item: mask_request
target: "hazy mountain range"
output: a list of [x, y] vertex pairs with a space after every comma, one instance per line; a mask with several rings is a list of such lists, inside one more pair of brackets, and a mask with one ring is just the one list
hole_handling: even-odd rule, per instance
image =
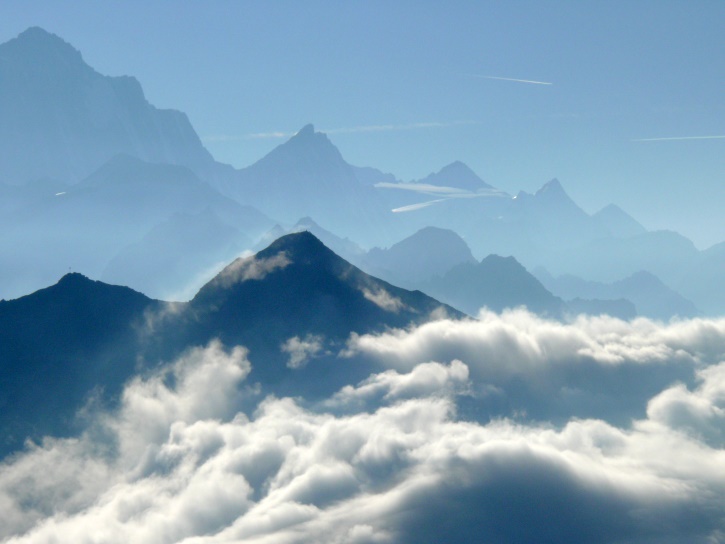
[[[718, 312], [721, 304], [707, 293], [714, 287], [723, 262], [698, 251], [690, 241], [674, 232], [650, 232], [613, 203], [591, 216], [570, 199], [559, 180], [548, 181], [535, 195], [521, 192], [513, 197], [489, 185], [461, 162], [453, 163], [419, 181], [403, 182], [374, 168], [349, 165], [328, 138], [309, 125], [254, 164], [240, 171], [213, 161], [182, 113], [158, 109], [146, 102], [139, 84], [130, 77], [112, 78], [99, 74], [84, 62], [80, 53], [61, 39], [36, 27], [0, 46], [0, 98], [8, 121], [0, 130], [0, 175], [3, 216], [0, 222], [5, 233], [0, 270], [3, 286], [0, 296], [15, 297], [51, 283], [68, 268], [137, 288], [155, 297], [188, 296], [230, 258], [258, 246], [276, 222], [288, 233], [303, 216], [333, 235], [365, 248], [389, 247], [427, 227], [451, 230], [461, 236], [477, 261], [491, 254], [514, 257], [529, 270], [543, 268], [552, 276], [573, 275], [586, 281], [615, 282], [645, 270], [668, 286], [686, 294], [701, 311]], [[431, 255], [414, 270], [377, 263], [376, 248], [368, 257], [345, 255], [359, 264], [390, 273], [397, 283], [411, 285], [426, 276], [446, 274], [448, 257]], [[177, 268], [162, 285], [153, 283], [164, 265]], [[677, 315], [684, 306], [665, 306], [657, 315]], [[563, 291], [559, 295], [574, 299], [580, 294]]]
[[725, 244], [701, 251], [676, 232], [648, 230], [614, 203], [591, 215], [578, 206], [555, 178], [533, 193], [508, 194], [487, 183], [460, 161], [418, 180], [404, 181], [371, 167], [350, 165], [328, 137], [308, 125], [254, 164], [240, 170], [218, 163], [204, 148], [185, 114], [149, 105], [136, 79], [98, 75], [72, 46], [42, 29], [32, 28], [0, 47], [0, 297], [0, 335], [0, 539], [16, 544], [99, 541], [114, 543], [485, 542], [720, 542], [725, 531], [723, 449], [725, 445], [725, 319], [701, 316], [724, 312]]

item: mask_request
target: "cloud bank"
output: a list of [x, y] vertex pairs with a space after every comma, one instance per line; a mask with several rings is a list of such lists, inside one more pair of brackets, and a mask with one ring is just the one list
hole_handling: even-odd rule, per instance
[[[49, 439], [0, 464], [0, 538], [12, 543], [91, 542], [183, 543], [420, 542], [725, 542], [725, 436], [725, 320], [695, 320], [667, 323], [590, 318], [567, 324], [544, 321], [522, 311], [498, 315], [483, 313], [480, 322], [443, 320], [407, 330], [351, 338], [342, 364], [354, 364], [358, 356], [377, 361], [381, 368], [361, 383], [348, 385], [327, 400], [311, 406], [302, 399], [263, 397], [244, 383], [250, 368], [244, 348], [225, 349], [217, 343], [192, 350], [168, 367], [128, 383], [118, 411], [98, 415], [83, 435], [72, 439]], [[568, 386], [573, 375], [592, 396], [630, 396], [642, 412], [621, 425], [606, 420], [609, 407], [597, 404], [602, 417], [567, 416], [560, 424], [528, 416], [474, 417], [490, 397], [535, 396], [539, 387], [552, 394]], [[667, 382], [652, 395], [648, 387], [631, 387], [632, 370], [654, 381], [663, 373]], [[669, 380], [668, 372], [675, 367], [689, 379]], [[549, 403], [557, 406], [565, 397], [554, 394]], [[528, 409], [547, 413], [532, 400]], [[240, 411], [252, 398], [254, 409]]]

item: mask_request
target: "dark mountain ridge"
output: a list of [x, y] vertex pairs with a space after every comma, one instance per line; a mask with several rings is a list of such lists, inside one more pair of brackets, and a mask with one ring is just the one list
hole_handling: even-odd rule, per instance
[[[200, 290], [190, 302], [168, 305], [127, 288], [91, 280], [77, 273], [66, 274], [57, 284], [18, 299], [0, 302], [0, 370], [6, 378], [0, 385], [0, 433], [4, 438], [0, 454], [18, 449], [26, 438], [72, 433], [75, 413], [90, 400], [113, 405], [123, 384], [135, 374], [174, 358], [190, 347], [204, 345], [217, 338], [227, 346], [247, 345], [253, 368], [249, 379], [278, 394], [331, 393], [346, 383], [355, 383], [371, 373], [364, 362], [337, 357], [350, 333], [366, 333], [423, 322], [440, 315], [459, 317], [464, 315], [420, 292], [401, 289], [368, 275], [337, 256], [308, 231], [286, 235], [252, 257], [234, 261]], [[315, 338], [320, 348], [290, 363], [291, 351], [283, 347], [293, 338]]]

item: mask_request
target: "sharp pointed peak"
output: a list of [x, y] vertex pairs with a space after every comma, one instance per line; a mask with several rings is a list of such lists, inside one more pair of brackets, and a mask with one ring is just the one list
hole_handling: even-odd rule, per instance
[[541, 188], [537, 190], [534, 196], [538, 198], [553, 198], [559, 200], [571, 200], [561, 183], [557, 178], [554, 178], [544, 184]]
[[298, 131], [295, 134], [296, 137], [314, 135], [315, 133], [315, 129], [313, 123], [309, 123], [305, 125]]
[[564, 192], [563, 187], [560, 182], [557, 178], [553, 178], [544, 184], [537, 192], [537, 194], [544, 192], [553, 192], [555, 191], [560, 192]]

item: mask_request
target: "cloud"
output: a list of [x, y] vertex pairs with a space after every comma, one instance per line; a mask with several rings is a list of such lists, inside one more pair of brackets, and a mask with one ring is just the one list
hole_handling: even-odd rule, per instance
[[[11, 543], [92, 542], [176, 543], [429, 542], [725, 542], [725, 454], [722, 439], [725, 392], [725, 320], [695, 320], [666, 323], [586, 318], [567, 324], [544, 321], [522, 311], [500, 315], [482, 313], [480, 323], [446, 321], [352, 340], [349, 348], [387, 365], [359, 383], [344, 387], [326, 401], [309, 406], [303, 399], [261, 397], [244, 386], [250, 367], [244, 348], [225, 349], [217, 343], [191, 350], [173, 363], [127, 384], [117, 411], [97, 415], [93, 424], [79, 438], [49, 439], [5, 460], [0, 466], [0, 537]], [[522, 383], [560, 385], [561, 369], [606, 369], [591, 384], [591, 394], [610, 388], [625, 397], [633, 385], [631, 369], [647, 370], [649, 379], [680, 364], [694, 371], [693, 383], [670, 381], [650, 396], [639, 394], [643, 414], [621, 425], [575, 414], [561, 422], [473, 417], [483, 401], [482, 386], [490, 386], [491, 395], [515, 396]], [[355, 364], [353, 357], [334, 364]]]
[[[469, 120], [461, 120], [459, 121], [440, 122], [434, 121], [392, 124], [362, 125], [324, 129], [319, 131], [326, 134], [346, 134], [417, 130], [439, 128], [448, 128], [452, 127], [479, 124], [475, 121]], [[220, 135], [203, 137], [203, 141], [208, 142], [219, 142], [234, 141], [254, 139], [287, 139], [296, 135], [297, 131], [270, 131], [266, 132], [251, 133], [239, 136], [231, 135]]]
[[340, 128], [326, 129], [320, 131], [331, 135], [332, 134], [359, 133], [374, 132], [402, 131], [423, 129], [436, 128], [447, 128], [451, 127], [477, 124], [475, 121], [467, 120], [465, 121], [439, 122], [422, 122], [398, 124], [366, 125]]
[[434, 204], [442, 202], [447, 199], [438, 199], [435, 200], [414, 204], [396, 208], [391, 210], [394, 213], [403, 213], [417, 210], [422, 209]]
[[287, 363], [287, 367], [294, 369], [302, 368], [306, 365], [308, 361], [323, 352], [324, 338], [320, 335], [307, 334], [302, 340], [298, 335], [290, 338], [282, 344], [280, 348], [283, 353], [289, 354], [289, 359]]
[[529, 84], [544, 85], [549, 86], [554, 83], [541, 81], [521, 79], [502, 77], [483, 75], [469, 74], [465, 74], [471, 77], [475, 77], [475, 78], [495, 80], [514, 82]]
[[694, 136], [672, 137], [647, 138], [633, 139], [630, 141], [637, 142], [645, 142], [668, 141], [676, 141], [699, 140], [725, 139], [725, 135], [710, 135], [708, 136]]
[[703, 320], [675, 321], [665, 325], [645, 318], [628, 322], [608, 317], [581, 317], [569, 324], [545, 320], [523, 310], [514, 310], [499, 315], [483, 311], [476, 320], [443, 319], [406, 330], [393, 330], [378, 334], [352, 335], [341, 355], [348, 357], [362, 357], [374, 364], [406, 371], [423, 362], [461, 360], [468, 366], [477, 400], [469, 406], [472, 416], [480, 420], [492, 417], [514, 417], [525, 413], [530, 420], [563, 423], [573, 417], [593, 417], [624, 425], [634, 418], [645, 416], [647, 400], [675, 382], [694, 384], [696, 368], [725, 360], [725, 320]]
[[394, 370], [388, 370], [382, 373], [374, 374], [356, 386], [349, 385], [344, 387], [327, 401], [325, 405], [331, 407], [344, 407], [352, 405], [362, 407], [373, 400], [377, 406], [382, 401], [386, 401], [440, 394], [449, 395], [453, 393], [462, 394], [467, 390], [469, 383], [469, 371], [467, 366], [460, 361], [454, 360], [448, 365], [433, 362], [419, 364], [410, 373], [401, 374]]
[[281, 252], [269, 258], [259, 258], [253, 255], [236, 259], [217, 276], [222, 285], [227, 287], [236, 283], [251, 280], [262, 280], [268, 275], [291, 264], [291, 262], [286, 252]]
[[381, 287], [377, 286], [373, 286], [369, 288], [362, 288], [363, 295], [368, 300], [372, 302], [380, 308], [391, 313], [397, 313], [402, 309], [408, 308], [402, 301], [402, 300], [390, 294], [388, 291]]

